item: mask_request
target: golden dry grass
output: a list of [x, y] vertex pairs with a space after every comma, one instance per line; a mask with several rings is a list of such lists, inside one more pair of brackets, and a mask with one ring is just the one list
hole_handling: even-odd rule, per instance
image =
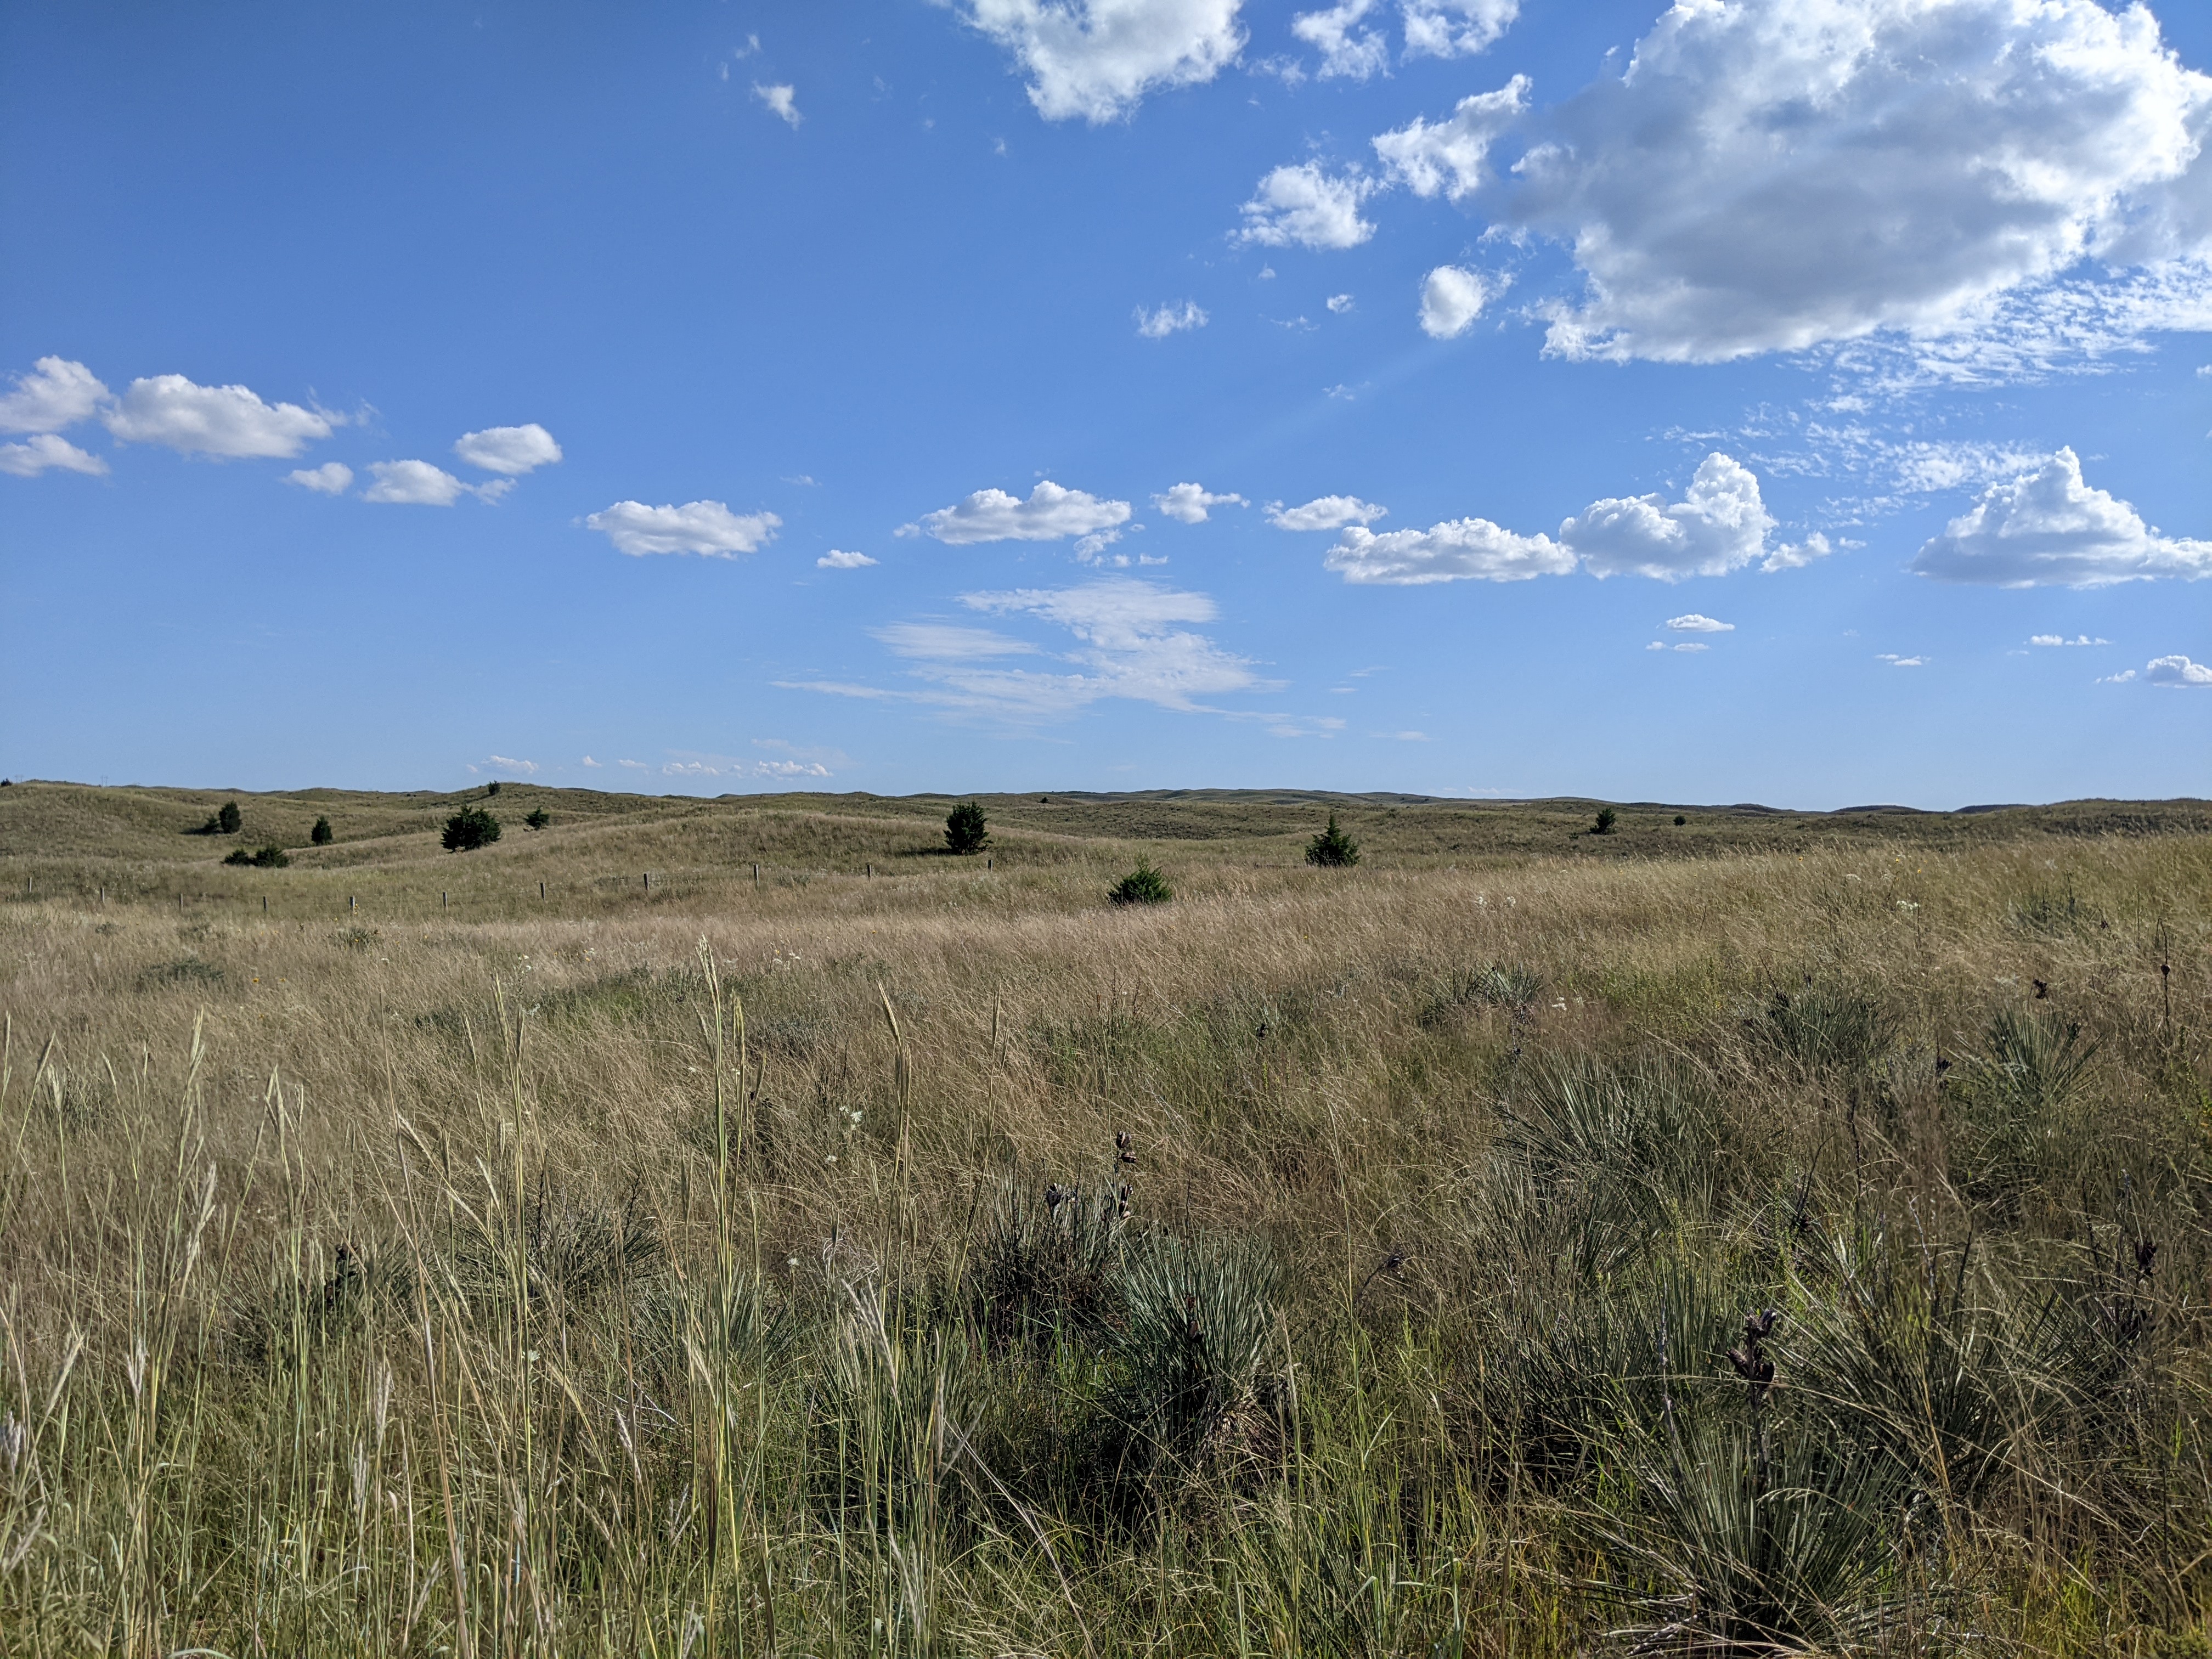
[[[247, 842], [338, 817], [342, 839], [281, 872], [225, 871], [186, 828], [228, 796], [15, 785], [0, 793], [0, 1000], [8, 1031], [0, 1117], [10, 1144], [0, 1234], [0, 1652], [915, 1652], [1579, 1650], [1676, 1592], [1705, 1601], [1695, 1643], [1838, 1644], [1827, 1613], [1759, 1634], [1708, 1610], [1735, 1592], [1656, 1493], [1650, 1435], [1747, 1432], [1725, 1360], [1662, 1320], [1666, 1413], [1648, 1413], [1650, 1362], [1606, 1358], [1652, 1296], [1706, 1297], [1724, 1323], [1769, 1297], [1808, 1333], [1868, 1285], [1958, 1279], [2018, 1405], [1984, 1486], [1911, 1486], [1880, 1534], [1874, 1644], [2176, 1650], [2205, 1616], [2207, 1268], [2212, 1255], [2212, 843], [2189, 804], [1940, 817], [1769, 818], [1626, 811], [1629, 834], [1598, 845], [1580, 808], [1335, 802], [1368, 856], [1351, 872], [1298, 866], [1314, 805], [1279, 797], [988, 805], [993, 867], [926, 852], [941, 802], [655, 802], [503, 790], [507, 836], [483, 854], [434, 851], [447, 800], [246, 797]], [[1563, 1066], [1686, 1100], [1698, 1152], [1660, 1206], [1607, 1220], [1595, 1174], [1499, 1160]], [[1146, 1383], [1140, 1267], [1174, 1241], [1191, 1283], [1273, 1321], [1264, 1352], [1204, 1383], [1190, 1441], [1132, 1424]], [[1094, 1328], [1005, 1277], [1055, 1273], [1075, 1201], [1036, 1223], [1048, 1182], [1095, 1200], [1127, 1180], [1128, 1283]], [[2096, 1045], [2021, 1147], [1988, 1127], [2007, 1011]], [[1832, 1352], [1784, 1359], [1778, 1443], [1920, 1466], [1814, 1409]], [[1849, 1065], [1804, 1047], [1789, 1008], [1838, 1006], [1881, 1028]], [[1141, 852], [1176, 883], [1176, 903], [1116, 910], [1103, 890]], [[1553, 1281], [1579, 1227], [1626, 1229], [1595, 1275]], [[1525, 1006], [1472, 977], [1500, 963], [1541, 981]], [[2090, 1360], [2028, 1331], [2047, 1303]], [[2156, 1268], [2136, 1279], [2107, 1262], [2149, 1241]]]

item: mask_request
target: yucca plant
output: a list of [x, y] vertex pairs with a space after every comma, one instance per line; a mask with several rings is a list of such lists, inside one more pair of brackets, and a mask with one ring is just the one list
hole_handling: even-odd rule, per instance
[[1186, 1242], [1157, 1235], [1125, 1254], [1120, 1286], [1124, 1314], [1111, 1339], [1118, 1374], [1112, 1407], [1137, 1468], [1190, 1474], [1230, 1470], [1276, 1443], [1284, 1401], [1273, 1356], [1279, 1351], [1280, 1273], [1272, 1256], [1257, 1241], [1243, 1237]]

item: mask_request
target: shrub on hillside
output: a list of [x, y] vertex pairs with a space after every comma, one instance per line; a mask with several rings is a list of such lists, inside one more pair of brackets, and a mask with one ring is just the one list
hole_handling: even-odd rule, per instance
[[223, 860], [224, 865], [266, 868], [283, 867], [290, 862], [288, 854], [279, 846], [271, 843], [251, 853], [243, 848], [234, 849]]
[[1109, 901], [1117, 905], [1160, 903], [1173, 900], [1173, 890], [1162, 874], [1146, 860], [1140, 858], [1133, 870], [1120, 880], [1109, 892]]
[[1335, 815], [1331, 812], [1325, 830], [1316, 834], [1306, 846], [1305, 859], [1309, 865], [1329, 867], [1346, 867], [1356, 865], [1359, 860], [1359, 850], [1357, 843], [1339, 828]]
[[225, 803], [216, 812], [210, 815], [203, 824], [187, 833], [204, 836], [232, 835], [239, 832], [242, 823], [242, 813], [235, 801]]
[[315, 846], [329, 845], [334, 839], [334, 831], [327, 816], [318, 816], [311, 832], [311, 841]]
[[986, 817], [979, 805], [972, 800], [957, 805], [947, 817], [945, 835], [948, 849], [955, 854], [969, 855], [983, 851], [990, 843]]
[[1614, 834], [1618, 820], [1615, 810], [1608, 806], [1600, 809], [1589, 833], [1600, 836]]
[[501, 835], [501, 826], [498, 819], [485, 810], [472, 805], [463, 807], [447, 820], [441, 836], [441, 845], [449, 852], [476, 850], [496, 842]]
[[533, 809], [525, 818], [526, 826], [532, 830], [543, 830], [551, 821], [551, 815], [541, 807]]

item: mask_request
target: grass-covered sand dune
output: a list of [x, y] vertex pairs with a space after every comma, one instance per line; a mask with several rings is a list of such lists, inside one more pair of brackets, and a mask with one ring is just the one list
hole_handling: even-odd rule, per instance
[[[1207, 791], [981, 798], [994, 844], [975, 859], [942, 852], [946, 798], [647, 798], [505, 786], [497, 797], [106, 789], [16, 781], [0, 791], [0, 1653], [1382, 1654], [2008, 1650], [2202, 1656], [2212, 1601], [2212, 807], [2098, 801], [1949, 814], [1619, 805], [1615, 834], [1588, 834], [1598, 805]], [[1143, 856], [1176, 889], [1171, 903], [1111, 907], [1105, 890]], [[502, 819], [495, 846], [447, 854], [439, 829], [470, 800]], [[1308, 868], [1302, 851], [1332, 811], [1363, 850], [1356, 868]], [[287, 868], [227, 867], [229, 850], [271, 844]], [[188, 835], [234, 799], [237, 836]]]

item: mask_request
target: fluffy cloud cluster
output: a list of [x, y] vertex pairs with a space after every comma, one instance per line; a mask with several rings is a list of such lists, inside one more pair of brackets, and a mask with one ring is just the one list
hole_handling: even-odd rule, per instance
[[2212, 665], [2197, 664], [2186, 656], [2177, 654], [2151, 659], [2143, 676], [2148, 684], [2177, 689], [2212, 689]]
[[853, 569], [876, 566], [879, 562], [860, 551], [833, 549], [816, 560], [817, 568], [834, 569]]
[[1173, 485], [1168, 491], [1152, 496], [1153, 507], [1165, 516], [1188, 526], [1207, 521], [1212, 507], [1230, 505], [1243, 506], [1249, 505], [1240, 494], [1212, 494], [1195, 483], [1184, 483]]
[[1011, 52], [1028, 78], [1028, 96], [1042, 117], [1051, 121], [1081, 117], [1096, 125], [1131, 114], [1145, 95], [1152, 91], [1209, 82], [1241, 52], [1247, 36], [1237, 19], [1243, 0], [965, 0], [963, 19]]
[[1461, 580], [1511, 581], [1572, 571], [1577, 556], [1545, 535], [1521, 536], [1480, 517], [1439, 523], [1426, 530], [1407, 530], [1378, 534], [1357, 525], [1347, 528], [1324, 559], [1324, 566], [1355, 583], [1417, 585]]
[[1316, 249], [1345, 249], [1359, 245], [1372, 236], [1376, 226], [1361, 217], [1361, 205], [1378, 187], [1375, 181], [1355, 174], [1331, 174], [1318, 162], [1279, 166], [1261, 179], [1254, 196], [1242, 209], [1245, 222], [1238, 239], [1245, 243], [1274, 246], [1297, 246]]
[[623, 501], [586, 518], [586, 526], [605, 534], [619, 552], [635, 556], [661, 554], [691, 554], [726, 558], [753, 552], [773, 539], [782, 521], [772, 512], [736, 515], [721, 501], [702, 500], [678, 506], [652, 507], [633, 501]]
[[1717, 451], [1702, 461], [1682, 501], [1669, 504], [1659, 495], [1600, 500], [1561, 525], [1559, 538], [1595, 575], [1634, 574], [1672, 581], [1694, 575], [1723, 575], [1765, 556], [1766, 533], [1776, 523], [1764, 507], [1757, 478], [1747, 468]]
[[0, 446], [0, 470], [27, 477], [53, 469], [96, 475], [107, 471], [107, 463], [58, 435], [63, 429], [97, 416], [118, 442], [156, 444], [185, 453], [225, 458], [290, 458], [310, 441], [327, 436], [343, 417], [287, 403], [270, 404], [244, 386], [204, 386], [177, 374], [135, 379], [118, 398], [82, 363], [50, 356], [38, 360], [30, 374], [14, 376], [11, 389], [0, 395], [0, 430], [33, 433], [29, 442]]
[[1376, 226], [1361, 216], [1365, 203], [1390, 188], [1402, 185], [1425, 198], [1442, 193], [1458, 202], [1486, 182], [1489, 149], [1525, 112], [1530, 82], [1518, 75], [1504, 88], [1462, 99], [1449, 118], [1433, 124], [1421, 118], [1372, 139], [1382, 168], [1378, 177], [1354, 169], [1334, 173], [1316, 161], [1278, 167], [1263, 178], [1242, 211], [1245, 222], [1237, 239], [1245, 243], [1334, 251], [1357, 246], [1372, 236]]
[[901, 534], [922, 533], [947, 544], [963, 545], [1003, 540], [1043, 541], [1113, 530], [1130, 519], [1132, 509], [1129, 502], [1099, 498], [1082, 490], [1066, 489], [1048, 480], [1037, 483], [1026, 501], [994, 488], [975, 491], [960, 503], [925, 514], [916, 526], [902, 526]]
[[1401, 14], [1407, 57], [1429, 56], [1448, 58], [1478, 54], [1500, 38], [1517, 17], [1521, 0], [1403, 0]]
[[[141, 377], [117, 398], [83, 364], [46, 356], [0, 395], [0, 429], [36, 433], [27, 443], [0, 445], [0, 471], [27, 476], [57, 469], [93, 474], [107, 472], [107, 463], [56, 435], [61, 428], [97, 416], [118, 442], [157, 444], [186, 454], [229, 459], [290, 459], [309, 441], [326, 437], [345, 417], [285, 402], [269, 403], [244, 385], [202, 386], [179, 374]], [[379, 503], [447, 506], [465, 493], [494, 501], [513, 488], [513, 478], [562, 459], [559, 445], [543, 426], [532, 423], [467, 433], [453, 445], [464, 462], [500, 476], [474, 487], [428, 461], [407, 459], [373, 464], [362, 499]], [[285, 481], [317, 493], [340, 496], [351, 487], [356, 474], [343, 463], [331, 462], [289, 472]]]
[[109, 471], [106, 462], [54, 434], [40, 433], [24, 441], [0, 444], [0, 471], [20, 477], [33, 477], [48, 471], [64, 471], [92, 476], [101, 476]]
[[2085, 0], [1748, 0], [1743, 4], [1674, 6], [1638, 44], [1632, 63], [1555, 110], [1520, 165], [1507, 216], [1569, 245], [1589, 283], [1586, 299], [1554, 316], [1550, 343], [1566, 354], [1709, 362], [1897, 330], [1931, 334], [1973, 327], [2000, 295], [2052, 278], [2090, 255], [2121, 264], [2212, 252], [2212, 159], [2204, 155], [2212, 78], [2184, 68], [2165, 47], [2147, 8], [2114, 11]]
[[795, 106], [795, 88], [789, 84], [763, 84], [756, 82], [752, 87], [753, 96], [772, 113], [794, 129], [799, 125], [804, 118]]
[[552, 434], [543, 426], [533, 422], [518, 426], [495, 427], [464, 434], [453, 446], [455, 456], [473, 467], [506, 476], [519, 476], [562, 460], [562, 451]]
[[1938, 580], [2018, 588], [2041, 586], [2092, 587], [2164, 577], [2212, 577], [2212, 542], [2166, 537], [2145, 522], [2132, 506], [2086, 483], [2075, 453], [2062, 447], [2039, 470], [1988, 488], [1972, 508], [1923, 545], [1911, 568]]
[[1431, 270], [1423, 282], [1418, 318], [1422, 330], [1434, 339], [1455, 338], [1471, 327], [1492, 297], [1503, 288], [1477, 272], [1454, 265], [1443, 265]]
[[355, 477], [353, 471], [344, 464], [333, 461], [312, 468], [297, 469], [286, 475], [286, 481], [316, 493], [336, 496], [343, 495], [350, 487]]
[[1194, 330], [1205, 326], [1209, 320], [1208, 313], [1194, 301], [1187, 300], [1178, 303], [1164, 303], [1149, 312], [1139, 307], [1134, 313], [1139, 333], [1146, 338], [1162, 339], [1175, 332]]
[[[1764, 506], [1757, 477], [1733, 458], [1715, 451], [1701, 463], [1682, 501], [1669, 503], [1662, 494], [1600, 500], [1562, 523], [1556, 537], [1520, 534], [1480, 518], [1446, 521], [1428, 528], [1377, 534], [1361, 527], [1346, 528], [1325, 558], [1325, 566], [1352, 582], [1409, 586], [1460, 580], [1506, 581], [1567, 574], [1579, 566], [1599, 578], [1629, 574], [1670, 582], [1694, 576], [1724, 574], [1759, 560], [1767, 570], [1791, 568], [1826, 550], [1825, 539], [1770, 547], [1767, 538], [1776, 523]], [[1692, 613], [1667, 624], [1681, 631], [1728, 631], [1731, 626]], [[1285, 528], [1322, 528], [1325, 513], [1298, 520], [1307, 508], [1270, 516]]]
[[[417, 459], [371, 464], [369, 470], [374, 481], [361, 492], [361, 498], [371, 503], [447, 507], [470, 489], [462, 480], [432, 464]], [[306, 483], [305, 478], [295, 474], [292, 481]]]
[[[562, 449], [546, 428], [534, 422], [518, 426], [495, 427], [465, 434], [453, 445], [456, 456], [471, 466], [499, 476], [474, 486], [428, 461], [410, 459], [370, 464], [374, 482], [361, 492], [362, 500], [381, 504], [449, 506], [465, 494], [488, 503], [495, 502], [514, 489], [515, 477], [562, 459]], [[288, 474], [288, 481], [325, 494], [341, 495], [351, 481], [352, 472], [341, 464], [333, 463]]]
[[1679, 632], [1719, 633], [1735, 631], [1735, 625], [1695, 612], [1667, 619], [1664, 625], [1668, 629]]
[[327, 437], [340, 417], [286, 403], [268, 404], [245, 386], [202, 386], [179, 374], [136, 379], [102, 415], [109, 432], [121, 441], [159, 444], [183, 453], [230, 458], [287, 459], [297, 454], [307, 441]]
[[1442, 193], [1456, 203], [1469, 196], [1490, 179], [1487, 159], [1490, 149], [1526, 112], [1531, 83], [1527, 76], [1516, 76], [1502, 89], [1463, 98], [1446, 120], [1432, 124], [1419, 117], [1406, 126], [1376, 136], [1371, 143], [1389, 178], [1425, 198]]
[[[1493, 206], [1496, 228], [1548, 238], [1569, 250], [1585, 282], [1578, 296], [1549, 305], [1548, 349], [1565, 356], [1707, 362], [1869, 339], [1910, 343], [1912, 376], [1975, 379], [2036, 372], [2063, 356], [2112, 351], [2160, 329], [2212, 330], [2212, 78], [2179, 62], [2148, 7], [2108, 8], [2094, 0], [1738, 0], [1670, 7], [1638, 42], [1627, 64], [1538, 117], [1530, 115], [1525, 79], [1465, 100], [1443, 121], [1419, 118], [1372, 140], [1381, 171], [1331, 173], [1315, 161], [1275, 169], [1244, 208], [1243, 240], [1333, 249], [1355, 246], [1374, 232], [1362, 210], [1391, 187], [1463, 202], [1496, 183], [1492, 150], [1516, 130], [1526, 143]], [[1418, 27], [1409, 3], [1407, 40], [1474, 46], [1508, 8], [1463, 8], [1469, 27], [1452, 26], [1439, 6]], [[1339, 5], [1311, 27], [1356, 55], [1353, 27], [1370, 9]]]
[[[1479, 53], [1499, 38], [1517, 15], [1520, 0], [1403, 0], [1399, 9], [1403, 32], [1405, 56], [1458, 57]], [[1381, 0], [1343, 0], [1328, 9], [1297, 15], [1291, 23], [1291, 34], [1320, 52], [1320, 77], [1343, 76], [1364, 81], [1388, 69], [1390, 55], [1387, 36], [1368, 21], [1382, 10]]]
[[1334, 495], [1319, 497], [1295, 507], [1287, 507], [1279, 502], [1270, 502], [1266, 510], [1269, 523], [1280, 530], [1300, 532], [1337, 529], [1354, 523], [1364, 525], [1389, 514], [1386, 507], [1349, 495]]
[[31, 372], [13, 377], [12, 389], [0, 396], [0, 431], [41, 434], [55, 434], [92, 416], [108, 395], [107, 388], [83, 364], [51, 356], [37, 360]]

